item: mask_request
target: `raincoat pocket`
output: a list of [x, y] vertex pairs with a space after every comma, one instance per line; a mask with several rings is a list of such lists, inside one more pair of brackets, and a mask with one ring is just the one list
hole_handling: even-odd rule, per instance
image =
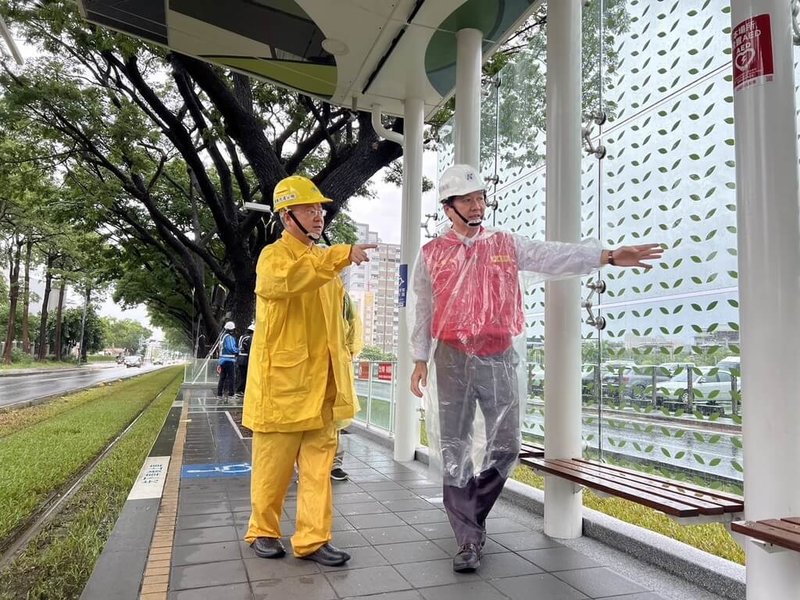
[[281, 397], [292, 398], [305, 395], [309, 392], [310, 382], [308, 351], [307, 347], [296, 347], [298, 348], [276, 350], [271, 358], [271, 367], [269, 371], [269, 383], [271, 390], [271, 396], [277, 399]]

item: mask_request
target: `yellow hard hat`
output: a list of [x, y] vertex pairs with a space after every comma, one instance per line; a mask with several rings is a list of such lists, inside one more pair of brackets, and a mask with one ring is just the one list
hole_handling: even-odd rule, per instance
[[275, 186], [273, 194], [273, 210], [276, 212], [293, 206], [306, 204], [325, 203], [333, 202], [332, 200], [325, 197], [311, 180], [302, 176], [293, 175], [283, 179]]

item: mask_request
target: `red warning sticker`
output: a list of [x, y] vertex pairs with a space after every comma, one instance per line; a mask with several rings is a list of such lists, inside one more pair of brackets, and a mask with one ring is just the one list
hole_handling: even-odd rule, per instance
[[770, 14], [763, 14], [746, 19], [734, 28], [732, 34], [734, 91], [772, 81], [774, 73]]

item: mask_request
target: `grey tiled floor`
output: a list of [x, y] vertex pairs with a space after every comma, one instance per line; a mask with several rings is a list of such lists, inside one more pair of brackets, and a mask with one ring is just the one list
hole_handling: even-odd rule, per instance
[[[419, 464], [405, 465], [393, 461], [389, 450], [355, 434], [341, 436], [346, 449], [345, 467], [352, 480], [334, 483], [334, 545], [348, 549], [353, 559], [344, 566], [329, 568], [289, 556], [276, 560], [258, 559], [242, 540], [249, 514], [249, 475], [182, 479], [178, 519], [169, 589], [169, 599], [327, 600], [371, 597], [386, 600], [532, 600], [558, 600], [614, 598], [620, 600], [657, 600], [664, 597], [617, 573], [609, 564], [593, 559], [542, 534], [531, 522], [498, 515], [487, 520], [488, 538], [479, 572], [472, 574], [457, 574], [452, 571], [452, 555], [457, 547], [442, 507], [440, 483], [427, 477], [427, 470]], [[193, 409], [187, 439], [192, 451], [187, 463], [240, 462], [249, 440], [239, 438], [228, 418], [211, 407]], [[291, 486], [284, 509], [283, 535], [292, 535], [297, 488]]]

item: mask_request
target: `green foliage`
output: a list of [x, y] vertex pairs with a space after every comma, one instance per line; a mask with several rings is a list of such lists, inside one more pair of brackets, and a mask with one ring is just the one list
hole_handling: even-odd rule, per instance
[[337, 244], [341, 243], [348, 244], [353, 244], [357, 242], [357, 230], [354, 221], [345, 211], [340, 211], [326, 228], [326, 232], [332, 244]]
[[[495, 151], [506, 165], [513, 166], [534, 165], [544, 158], [544, 146], [536, 142], [538, 134], [546, 131], [545, 98], [546, 68], [546, 4], [510, 39], [503, 48], [488, 61], [484, 68], [486, 78], [499, 77], [501, 84], [496, 111], [494, 102], [482, 102], [482, 120], [484, 128], [491, 129], [491, 135], [481, 136], [481, 161], [493, 161]], [[583, 90], [582, 113], [587, 114], [600, 110], [601, 84], [607, 85], [616, 73], [619, 57], [615, 39], [630, 26], [625, 0], [606, 0], [602, 5], [604, 13], [600, 15], [600, 3], [592, 3], [583, 12], [583, 57], [582, 72]], [[603, 98], [603, 109], [610, 118], [614, 118], [616, 107], [608, 98]], [[495, 126], [499, 135], [496, 141], [494, 133]], [[602, 19], [603, 35], [599, 34]]]
[[357, 358], [359, 359], [373, 361], [396, 361], [397, 359], [395, 355], [389, 352], [385, 352], [377, 346], [365, 346]]
[[[93, 239], [94, 260], [82, 264], [96, 281], [115, 281], [115, 299], [124, 304], [146, 304], [153, 325], [182, 332], [184, 348], [196, 337], [214, 338], [224, 317], [246, 322], [252, 318], [255, 263], [263, 247], [273, 239], [262, 214], [245, 210], [245, 201], [270, 205], [274, 185], [287, 174], [308, 174], [333, 201], [332, 217], [351, 196], [366, 192], [365, 184], [373, 174], [396, 159], [403, 150], [396, 144], [378, 139], [365, 112], [353, 120], [349, 107], [340, 109], [145, 43], [87, 23], [79, 14], [73, 1], [55, 0], [44, 5], [32, 2], [10, 3], [5, 16], [18, 34], [39, 51], [24, 67], [0, 74], [4, 97], [0, 112], [2, 124], [15, 124], [42, 140], [41, 160], [62, 177], [58, 202], [50, 202], [51, 217]], [[332, 230], [343, 240], [349, 239], [346, 225], [336, 222]]]
[[97, 559], [111, 532], [139, 470], [161, 428], [164, 418], [175, 398], [180, 386], [180, 379], [176, 378], [160, 399], [148, 408], [136, 424], [87, 479], [81, 488], [49, 525], [32, 540], [29, 546], [0, 573], [0, 599], [24, 597], [45, 600], [65, 600], [78, 597], [86, 584]]
[[[87, 308], [83, 341], [84, 352], [93, 353], [101, 351], [106, 345], [103, 326], [100, 318], [97, 314], [95, 308], [90, 304]], [[62, 318], [62, 345], [65, 351], [69, 351], [78, 344], [81, 338], [81, 327], [83, 316], [83, 308], [70, 308], [63, 311]], [[55, 319], [48, 321], [48, 331], [51, 349], [55, 344]]]
[[178, 369], [168, 369], [93, 390], [94, 398], [70, 411], [64, 412], [6, 436], [0, 446], [0, 461], [4, 466], [4, 483], [0, 491], [0, 539], [4, 538], [25, 521], [50, 494], [57, 490], [104, 448], [160, 392], [175, 379]]
[[152, 331], [133, 319], [118, 319], [111, 317], [100, 317], [100, 323], [103, 334], [104, 343], [105, 347], [124, 348], [130, 354], [135, 354], [139, 352], [142, 346], [152, 335]]

